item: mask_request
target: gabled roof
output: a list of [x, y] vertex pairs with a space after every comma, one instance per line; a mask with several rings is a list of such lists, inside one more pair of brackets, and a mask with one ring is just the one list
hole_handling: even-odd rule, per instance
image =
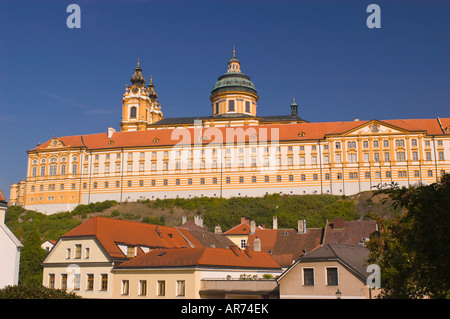
[[358, 278], [362, 281], [365, 282], [370, 273], [366, 273], [367, 267], [367, 261], [370, 251], [364, 247], [340, 245], [327, 244], [302, 257], [281, 275], [277, 280], [279, 281], [300, 263], [305, 262], [314, 262], [337, 261], [344, 265], [348, 269]]
[[340, 260], [344, 264], [354, 271], [356, 275], [360, 277], [360, 279], [365, 280], [370, 274], [366, 272], [367, 266], [367, 260], [370, 252], [367, 248], [363, 247], [351, 246], [343, 245], [327, 244], [306, 255], [301, 258], [301, 261], [336, 260]]
[[[360, 221], [362, 220], [352, 221], [344, 221], [339, 218], [335, 218], [332, 222], [328, 222], [326, 226], [323, 245], [330, 244], [348, 245], [357, 246], [364, 242], [365, 239], [369, 239], [371, 235], [377, 232], [377, 225], [374, 220]], [[338, 222], [341, 225], [337, 226]]]
[[187, 229], [173, 227], [153, 225], [144, 223], [101, 217], [94, 217], [64, 234], [61, 238], [88, 237], [95, 237], [103, 247], [107, 253], [112, 258], [122, 258], [126, 257], [118, 246], [118, 244], [123, 244], [141, 247], [156, 248], [202, 247], [202, 244], [191, 235]]
[[117, 269], [140, 268], [178, 267], [194, 267], [192, 266], [217, 267], [246, 268], [259, 269], [280, 269], [280, 267], [274, 259], [269, 254], [261, 252], [251, 252], [241, 251], [236, 247], [232, 249], [214, 248], [209, 247], [191, 248], [156, 249], [149, 252], [144, 255], [123, 263], [115, 267]]
[[5, 224], [0, 222], [0, 231], [3, 231], [9, 239], [13, 242], [15, 246], [19, 248], [23, 247], [22, 243], [17, 238]]

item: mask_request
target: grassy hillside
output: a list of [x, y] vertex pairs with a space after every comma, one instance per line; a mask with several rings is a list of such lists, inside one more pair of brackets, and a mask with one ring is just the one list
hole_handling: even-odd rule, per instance
[[20, 207], [9, 207], [6, 216], [6, 224], [18, 238], [22, 240], [25, 234], [32, 230], [37, 229], [43, 240], [55, 240], [65, 233], [93, 216], [104, 216], [170, 226], [176, 226], [181, 224], [182, 216], [186, 216], [192, 220], [194, 215], [202, 215], [205, 227], [212, 231], [216, 225], [220, 225], [223, 232], [240, 223], [240, 218], [245, 217], [254, 221], [258, 224], [264, 224], [268, 227], [272, 227], [272, 219], [275, 214], [278, 219], [278, 228], [296, 228], [298, 219], [305, 219], [309, 228], [323, 227], [327, 219], [330, 220], [334, 217], [343, 217], [347, 220], [366, 218], [368, 213], [372, 212], [382, 216], [391, 216], [395, 213], [388, 204], [382, 205], [382, 198], [372, 196], [371, 191], [350, 197], [326, 195], [283, 195], [275, 194], [257, 198], [247, 197], [237, 197], [228, 199], [210, 198], [205, 197], [188, 199], [169, 199], [161, 200], [118, 203], [114, 201], [108, 201], [79, 206], [72, 211], [59, 213], [48, 216], [34, 211], [25, 210]]

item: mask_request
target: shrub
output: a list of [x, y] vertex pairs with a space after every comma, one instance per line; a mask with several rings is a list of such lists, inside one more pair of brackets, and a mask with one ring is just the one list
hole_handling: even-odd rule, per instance
[[57, 289], [53, 289], [47, 288], [41, 285], [30, 285], [20, 284], [13, 286], [8, 286], [0, 290], [0, 299], [81, 299], [81, 297], [76, 295], [72, 292], [67, 292], [63, 290]]

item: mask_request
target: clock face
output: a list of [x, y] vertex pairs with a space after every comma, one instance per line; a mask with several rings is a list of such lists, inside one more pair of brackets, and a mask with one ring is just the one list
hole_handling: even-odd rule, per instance
[[135, 86], [132, 90], [132, 93], [137, 94], [139, 91], [140, 90], [136, 87]]

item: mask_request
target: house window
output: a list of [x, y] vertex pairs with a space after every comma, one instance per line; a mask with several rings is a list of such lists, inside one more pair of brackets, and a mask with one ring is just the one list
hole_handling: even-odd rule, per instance
[[404, 161], [406, 160], [405, 153], [406, 152], [397, 152], [397, 161]]
[[54, 289], [55, 287], [55, 274], [49, 274], [49, 288]]
[[66, 173], [66, 166], [67, 165], [63, 164], [61, 166], [61, 175], [65, 175]]
[[337, 149], [341, 149], [341, 143], [340, 142], [336, 142], [335, 147]]
[[135, 246], [127, 246], [127, 258], [134, 258], [135, 256]]
[[231, 182], [230, 179], [230, 177], [226, 177], [226, 182], [227, 184]]
[[79, 274], [74, 274], [74, 290], [80, 290], [80, 286], [81, 282], [80, 277], [82, 276]]
[[177, 281], [177, 296], [185, 296], [185, 282], [184, 280], [182, 281]]
[[426, 159], [427, 161], [431, 161], [431, 152], [426, 152]]
[[87, 288], [85, 288], [89, 291], [93, 291], [94, 283], [94, 275], [92, 274], [87, 274]]
[[218, 114], [219, 112], [219, 103], [216, 103], [215, 106], [215, 113]]
[[165, 281], [157, 281], [157, 295], [160, 296], [165, 296]]
[[101, 274], [101, 291], [107, 291], [108, 285], [108, 274]]
[[129, 293], [129, 281], [127, 280], [123, 280], [122, 283], [122, 295], [128, 295]]
[[246, 245], [246, 240], [244, 239], [242, 239], [240, 243], [240, 247], [241, 249], [245, 249]]
[[66, 253], [66, 259], [70, 259], [71, 257], [71, 249], [69, 248], [67, 248]]
[[140, 280], [139, 283], [139, 295], [144, 296], [147, 294], [147, 281], [145, 280]]
[[379, 153], [374, 153], [374, 160], [375, 162], [379, 162], [380, 160], [380, 158]]
[[75, 259], [80, 259], [81, 257], [81, 244], [76, 244], [75, 247]]
[[62, 290], [66, 290], [67, 288], [67, 274], [61, 274], [61, 288]]
[[327, 285], [330, 286], [337, 286], [338, 284], [338, 269], [335, 267], [331, 267], [333, 268], [326, 268], [327, 274]]
[[314, 286], [314, 269], [312, 268], [304, 268], [303, 271], [303, 285], [308, 286]]

